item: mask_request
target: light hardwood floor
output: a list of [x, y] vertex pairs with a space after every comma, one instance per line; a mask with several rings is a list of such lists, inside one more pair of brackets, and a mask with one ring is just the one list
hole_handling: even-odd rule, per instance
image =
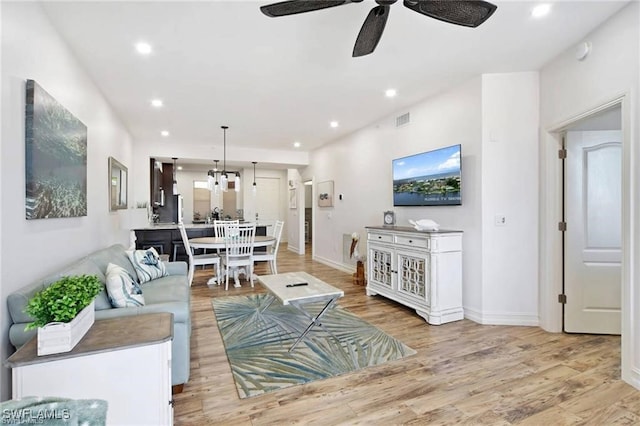
[[[614, 336], [551, 334], [536, 327], [484, 326], [467, 320], [431, 327], [411, 310], [379, 296], [367, 298], [363, 287], [353, 285], [351, 275], [310, 260], [310, 256], [299, 256], [288, 251], [285, 244], [277, 258], [279, 272], [302, 270], [346, 291], [340, 305], [418, 351], [415, 356], [341, 376], [246, 399], [238, 397], [211, 305], [210, 298], [264, 292], [258, 283], [253, 289], [244, 280], [241, 289], [219, 287], [209, 288], [205, 283], [212, 270], [197, 270], [192, 289], [191, 375], [181, 394], [174, 395], [175, 425], [222, 424], [226, 425], [337, 424], [387, 425], [396, 424], [543, 425], [586, 424], [591, 425], [640, 424], [640, 392], [620, 380], [620, 337]], [[265, 265], [259, 265], [256, 273], [267, 273]]]

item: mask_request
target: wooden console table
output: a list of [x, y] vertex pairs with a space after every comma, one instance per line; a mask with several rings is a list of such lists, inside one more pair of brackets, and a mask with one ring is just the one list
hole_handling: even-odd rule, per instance
[[61, 397], [76, 399], [102, 399], [108, 402], [107, 424], [168, 425], [173, 424], [173, 410], [171, 391], [171, 341], [173, 337], [173, 315], [169, 313], [156, 313], [143, 315], [121, 317], [96, 321], [87, 333], [71, 352], [41, 356], [37, 356], [37, 337], [20, 347], [4, 364], [12, 369], [12, 398], [17, 399], [28, 396]]

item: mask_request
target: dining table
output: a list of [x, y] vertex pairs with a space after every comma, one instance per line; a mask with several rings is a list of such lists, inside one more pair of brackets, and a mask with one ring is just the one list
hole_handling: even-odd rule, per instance
[[[189, 245], [195, 249], [224, 249], [226, 245], [225, 241], [225, 237], [199, 237], [195, 238], [189, 239]], [[277, 239], [273, 236], [255, 236], [254, 245], [253, 243], [254, 248], [267, 247], [275, 244]], [[219, 277], [213, 277], [208, 280], [207, 284], [209, 285], [217, 281], [220, 282]]]

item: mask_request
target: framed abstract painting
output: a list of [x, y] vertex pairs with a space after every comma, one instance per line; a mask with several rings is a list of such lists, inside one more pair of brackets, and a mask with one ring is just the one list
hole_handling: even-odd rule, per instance
[[332, 181], [319, 182], [317, 187], [318, 199], [318, 207], [333, 207], [334, 191], [334, 182]]
[[33, 80], [26, 80], [25, 142], [26, 156], [26, 190], [25, 207], [26, 219], [37, 219], [79, 217], [87, 215], [87, 127]]

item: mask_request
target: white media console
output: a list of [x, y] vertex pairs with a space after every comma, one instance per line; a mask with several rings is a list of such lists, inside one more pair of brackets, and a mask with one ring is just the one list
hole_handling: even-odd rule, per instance
[[367, 282], [366, 292], [368, 296], [381, 295], [412, 308], [430, 324], [437, 325], [463, 319], [462, 296], [462, 231], [445, 230], [437, 231], [417, 231], [411, 227], [389, 226], [367, 227]]

